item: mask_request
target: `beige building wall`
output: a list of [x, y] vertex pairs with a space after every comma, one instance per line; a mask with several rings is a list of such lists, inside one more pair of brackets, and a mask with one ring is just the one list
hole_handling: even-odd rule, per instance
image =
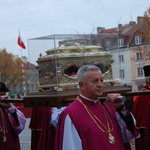
[[[150, 64], [150, 46], [148, 45], [141, 45], [143, 46], [139, 46], [131, 47], [131, 51], [130, 55], [131, 59], [131, 70], [132, 74], [131, 78], [133, 83], [133, 91], [138, 91], [140, 87], [144, 86], [145, 82], [145, 77], [144, 73], [143, 66], [148, 65]], [[138, 73], [137, 68], [141, 68], [142, 72], [143, 70], [143, 75], [139, 76]], [[142, 56], [140, 60], [137, 60], [137, 56], [136, 54], [141, 52], [142, 54]]]

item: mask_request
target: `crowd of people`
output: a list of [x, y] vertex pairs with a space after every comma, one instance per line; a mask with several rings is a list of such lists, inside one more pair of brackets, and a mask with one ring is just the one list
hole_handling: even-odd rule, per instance
[[[130, 144], [131, 140], [135, 139], [135, 150], [147, 150], [150, 148], [148, 142], [149, 137], [146, 133], [150, 133], [149, 125], [147, 120], [150, 122], [147, 115], [150, 110], [150, 96], [138, 96], [134, 97], [134, 102], [133, 106], [132, 111], [128, 110], [126, 106], [124, 101], [119, 93], [112, 93], [108, 94], [105, 101], [100, 101], [99, 99], [103, 94], [104, 80], [103, 75], [99, 67], [92, 65], [84, 65], [77, 71], [77, 78], [79, 89], [79, 94], [75, 100], [70, 104], [66, 107], [56, 108], [57, 107], [52, 107], [34, 108], [33, 110], [31, 119], [29, 127], [31, 130], [31, 150], [101, 150], [110, 150], [108, 149], [117, 150], [131, 150], [131, 146]], [[4, 101], [10, 97], [5, 94], [10, 91], [3, 82], [0, 82], [0, 148], [3, 150], [20, 150], [20, 146], [19, 135], [23, 130], [25, 126], [26, 120], [24, 114], [20, 111], [11, 103], [4, 103]], [[147, 81], [147, 84], [143, 87], [142, 91], [150, 90], [150, 74], [145, 73]], [[150, 65], [148, 68], [144, 69], [145, 72], [150, 70]]]
[[[41, 111], [43, 112], [40, 127], [40, 132], [37, 128], [33, 131], [33, 135], [37, 133], [39, 138], [34, 138], [33, 142], [39, 144], [30, 144], [35, 146], [31, 150], [78, 150], [97, 150], [102, 149], [127, 150], [131, 150], [130, 140], [140, 138], [140, 133], [136, 126], [136, 121], [134, 117], [130, 111], [126, 107], [124, 101], [120, 100], [116, 100], [120, 94], [118, 93], [114, 93], [108, 94], [105, 102], [100, 102], [99, 98], [103, 93], [103, 83], [104, 79], [100, 68], [92, 65], [84, 65], [78, 70], [77, 75], [78, 82], [80, 94], [78, 96], [74, 101], [66, 107], [63, 107], [59, 109], [54, 107], [50, 108], [46, 108]], [[31, 118], [31, 122], [30, 127], [32, 125], [34, 126], [37, 121], [38, 108], [36, 108], [34, 113], [34, 117]]]

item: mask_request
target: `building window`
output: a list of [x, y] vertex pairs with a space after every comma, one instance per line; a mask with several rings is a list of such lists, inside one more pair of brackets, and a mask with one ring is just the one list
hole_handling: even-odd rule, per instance
[[143, 53], [140, 52], [136, 53], [136, 59], [137, 61], [141, 61], [142, 59], [142, 54]]
[[111, 46], [111, 41], [109, 40], [108, 39], [105, 43], [105, 47], [108, 48], [112, 47]]
[[34, 85], [32, 84], [30, 85], [32, 92], [34, 89]]
[[138, 78], [139, 76], [143, 76], [143, 68], [142, 67], [138, 67], [137, 70], [137, 74]]
[[123, 55], [119, 55], [119, 62], [124, 62], [124, 58]]
[[125, 69], [121, 69], [120, 68], [119, 73], [120, 78], [124, 78], [125, 77], [124, 70]]
[[30, 85], [26, 84], [26, 91], [29, 91], [29, 86]]
[[118, 40], [118, 47], [123, 47], [124, 45], [124, 40], [122, 38]]
[[141, 37], [137, 36], [135, 36], [135, 45], [143, 44], [142, 43], [142, 41]]

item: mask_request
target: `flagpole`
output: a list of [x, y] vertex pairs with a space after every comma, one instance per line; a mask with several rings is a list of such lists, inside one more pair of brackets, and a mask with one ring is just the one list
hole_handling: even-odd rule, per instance
[[25, 46], [23, 42], [22, 41], [20, 34], [20, 28], [19, 30], [18, 43], [21, 48], [21, 54], [22, 68], [22, 72], [23, 84], [22, 82], [23, 86], [23, 91], [24, 97], [26, 95], [26, 91], [25, 78], [24, 64], [22, 53], [22, 47], [25, 48]]
[[22, 47], [21, 49], [21, 53], [22, 67], [22, 71], [23, 85], [23, 91], [24, 97], [26, 95], [26, 91], [25, 82], [25, 76], [24, 63], [22, 53]]
[[30, 57], [30, 53], [29, 48], [30, 50], [29, 44], [29, 40], [27, 40], [27, 45], [28, 51], [28, 55], [29, 67], [29, 82], [30, 80], [29, 84], [30, 82], [29, 87], [29, 93], [31, 90], [31, 85], [30, 87], [31, 83], [31, 74], [30, 76], [31, 72], [31, 66]]

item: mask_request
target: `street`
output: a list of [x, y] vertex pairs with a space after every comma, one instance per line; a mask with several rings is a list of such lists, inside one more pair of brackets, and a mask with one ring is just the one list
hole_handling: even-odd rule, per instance
[[31, 148], [30, 149], [31, 145], [30, 146], [31, 142], [31, 130], [29, 128], [30, 118], [27, 118], [26, 120], [26, 124], [25, 128], [22, 132], [22, 134], [21, 132], [19, 136], [20, 138], [21, 150], [30, 150]]

